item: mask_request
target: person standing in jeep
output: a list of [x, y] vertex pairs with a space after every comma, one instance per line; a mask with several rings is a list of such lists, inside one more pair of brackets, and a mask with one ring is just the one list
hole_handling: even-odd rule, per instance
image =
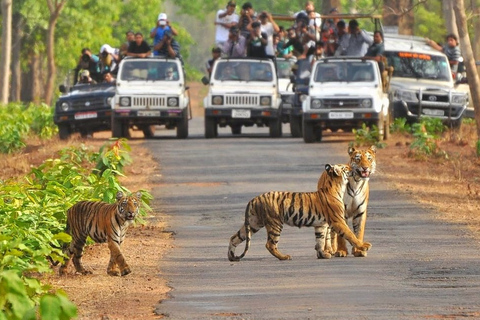
[[457, 36], [453, 34], [450, 34], [445, 37], [447, 42], [445, 45], [441, 46], [434, 41], [426, 37], [426, 43], [433, 48], [441, 52], [445, 53], [449, 61], [450, 66], [452, 74], [456, 74], [458, 69], [458, 65], [462, 58]]

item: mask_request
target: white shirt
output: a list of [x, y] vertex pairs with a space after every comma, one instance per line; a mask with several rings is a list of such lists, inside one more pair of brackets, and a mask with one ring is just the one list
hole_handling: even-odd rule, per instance
[[[321, 26], [321, 16], [319, 13], [315, 12], [315, 17], [314, 19], [310, 19], [309, 17], [309, 26], [315, 26], [318, 28], [322, 27]], [[308, 16], [308, 15], [305, 10], [301, 10], [303, 11], [296, 12], [293, 16], [295, 19], [299, 13], [303, 13]]]
[[[228, 40], [229, 33], [229, 29], [224, 27], [223, 25], [217, 24], [216, 27], [215, 41], [218, 45], [218, 43], [222, 44]], [[226, 9], [222, 9], [217, 12], [215, 21], [218, 23], [222, 23], [227, 24], [234, 22], [238, 23], [239, 19], [239, 16], [235, 13], [226, 16], [222, 18], [219, 18], [219, 15], [226, 13]]]
[[268, 40], [265, 50], [266, 54], [270, 56], [275, 56], [275, 51], [273, 43], [273, 38], [274, 30], [273, 26], [271, 22], [267, 22], [266, 24], [261, 24], [260, 28], [262, 33], [263, 32], [267, 34], [267, 42]]

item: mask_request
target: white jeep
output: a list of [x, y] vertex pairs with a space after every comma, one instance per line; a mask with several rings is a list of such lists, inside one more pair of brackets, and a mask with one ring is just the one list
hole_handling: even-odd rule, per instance
[[309, 83], [309, 92], [302, 104], [303, 114], [303, 138], [306, 143], [310, 143], [322, 140], [322, 131], [328, 129], [334, 132], [340, 129], [349, 131], [356, 128], [361, 128], [364, 123], [369, 127], [377, 126], [379, 132], [380, 140], [388, 138], [390, 121], [389, 102], [387, 90], [388, 86], [383, 84], [379, 66], [376, 61], [355, 57], [322, 58], [314, 64]]
[[113, 104], [112, 125], [112, 137], [129, 137], [129, 128], [136, 128], [142, 130], [146, 138], [153, 137], [155, 130], [155, 125], [164, 125], [169, 129], [176, 128], [176, 137], [182, 139], [188, 138], [189, 103], [188, 88], [185, 84], [185, 75], [181, 61], [177, 59], [154, 57], [148, 58], [126, 58], [121, 61], [116, 82], [116, 92]]
[[203, 82], [210, 85], [208, 95], [204, 98], [205, 120], [205, 138], [215, 138], [218, 134], [218, 127], [230, 126], [233, 134], [241, 134], [242, 126], [268, 126], [270, 137], [280, 137], [282, 133], [281, 99], [278, 87], [278, 81], [274, 63], [271, 59], [249, 58], [222, 58], [215, 61], [210, 80]]

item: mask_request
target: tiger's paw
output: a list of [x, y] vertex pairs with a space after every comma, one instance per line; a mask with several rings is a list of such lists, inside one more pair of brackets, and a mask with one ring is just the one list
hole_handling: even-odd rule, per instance
[[122, 270], [121, 275], [121, 276], [125, 276], [131, 273], [132, 272], [130, 268], [128, 267], [126, 267], [126, 268]]
[[354, 256], [357, 257], [365, 257], [367, 256], [367, 252], [365, 251], [363, 251], [355, 250], [353, 253]]
[[365, 242], [361, 245], [363, 246], [358, 247], [357, 250], [362, 251], [368, 251], [372, 246], [370, 243], [366, 242]]
[[331, 259], [332, 255], [328, 252], [317, 251], [317, 258], [320, 259]]
[[348, 255], [347, 251], [343, 250], [338, 250], [335, 254], [336, 257], [346, 257]]
[[114, 269], [110, 270], [107, 270], [107, 274], [111, 276], [119, 276], [120, 274], [120, 272], [118, 270]]
[[280, 260], [290, 260], [292, 259], [290, 255], [280, 255], [276, 257]]

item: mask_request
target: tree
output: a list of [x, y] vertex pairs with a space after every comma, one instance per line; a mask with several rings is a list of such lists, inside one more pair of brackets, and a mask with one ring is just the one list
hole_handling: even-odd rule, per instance
[[450, 0], [454, 11], [458, 30], [461, 49], [467, 73], [467, 76], [475, 114], [475, 119], [477, 126], [477, 151], [479, 150], [480, 144], [480, 81], [476, 67], [474, 57], [467, 26], [467, 18], [465, 12], [464, 0]]
[[45, 91], [45, 102], [50, 105], [52, 102], [56, 76], [55, 53], [54, 49], [55, 47], [55, 27], [61, 11], [68, 0], [46, 0], [50, 15], [47, 32], [47, 81]]
[[11, 54], [12, 36], [12, 0], [2, 0], [1, 8], [2, 10], [2, 47], [1, 51], [0, 72], [0, 104], [8, 104], [9, 89], [10, 69]]

